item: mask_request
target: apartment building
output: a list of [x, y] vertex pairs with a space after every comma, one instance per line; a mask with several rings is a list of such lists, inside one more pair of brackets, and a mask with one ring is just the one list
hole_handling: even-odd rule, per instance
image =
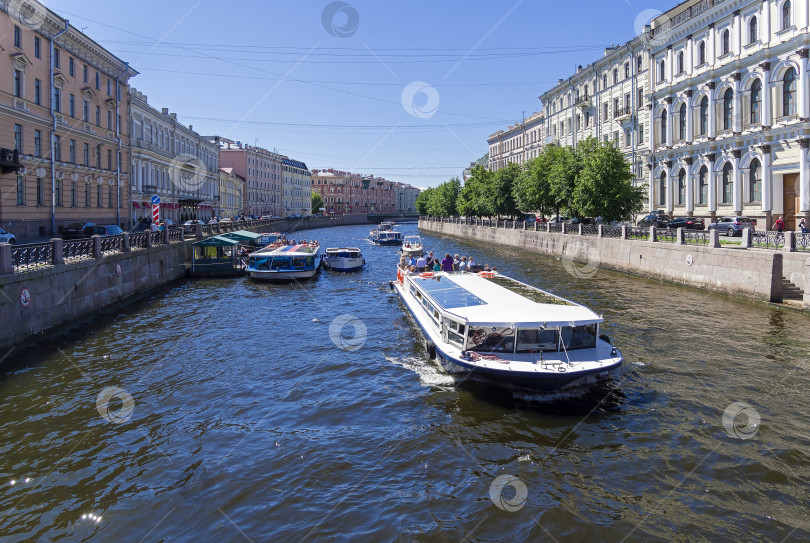
[[363, 175], [337, 170], [331, 168], [326, 170], [312, 170], [312, 190], [321, 194], [324, 202], [324, 214], [338, 216], [348, 214], [394, 214], [397, 210], [395, 183], [372, 175]]
[[281, 216], [283, 212], [283, 200], [282, 196], [283, 170], [285, 156], [262, 148], [245, 144], [218, 136], [208, 138], [219, 146], [219, 167], [232, 168], [234, 172], [246, 179], [246, 200], [245, 205], [247, 216]]
[[538, 156], [543, 146], [546, 132], [544, 111], [540, 111], [533, 114], [521, 122], [510, 126], [505, 130], [498, 131], [489, 136], [488, 140], [489, 152], [488, 169], [495, 172], [510, 163], [524, 164], [529, 160]]
[[125, 228], [130, 223], [129, 184], [129, 81], [137, 72], [59, 16], [38, 3], [0, 3], [0, 72], [8, 75], [0, 80], [0, 206], [0, 224], [20, 241], [56, 234], [66, 223], [91, 221], [100, 224], [117, 224]]
[[215, 210], [215, 216], [223, 218], [230, 218], [241, 217], [244, 213], [244, 205], [246, 189], [246, 180], [234, 172], [233, 168], [220, 168], [219, 173], [219, 197]]
[[293, 216], [307, 216], [311, 214], [311, 173], [308, 169], [305, 163], [287, 158], [282, 158], [283, 192], [282, 198], [283, 206], [283, 217]]

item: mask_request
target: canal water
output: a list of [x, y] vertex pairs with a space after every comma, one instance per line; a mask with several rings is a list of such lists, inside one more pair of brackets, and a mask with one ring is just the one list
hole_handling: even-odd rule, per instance
[[[318, 238], [325, 246], [358, 245], [364, 252], [368, 267], [357, 274], [323, 273], [311, 283], [284, 285], [261, 284], [244, 279], [196, 280], [177, 283], [65, 335], [10, 353], [0, 367], [0, 540], [5, 541], [567, 541], [807, 541], [810, 537], [810, 421], [808, 364], [810, 317], [799, 312], [661, 283], [514, 250], [425, 235], [425, 244], [439, 253], [462, 253], [532, 284], [585, 303], [606, 318], [605, 330], [625, 354], [626, 362], [608, 381], [575, 397], [549, 397], [499, 390], [467, 382], [458, 385], [427, 358], [417, 329], [387, 286], [398, 258], [396, 249], [369, 245], [367, 225], [295, 233], [295, 237]], [[417, 232], [414, 224], [401, 227], [405, 234]]]

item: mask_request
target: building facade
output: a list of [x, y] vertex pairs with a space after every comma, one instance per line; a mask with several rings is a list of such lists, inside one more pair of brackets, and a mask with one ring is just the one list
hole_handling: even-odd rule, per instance
[[393, 214], [397, 212], [396, 183], [371, 175], [366, 176], [338, 170], [330, 169], [326, 170], [312, 170], [312, 190], [321, 194], [324, 204], [324, 214], [338, 216], [349, 214]]
[[283, 160], [288, 157], [259, 147], [252, 146], [218, 136], [208, 138], [219, 147], [219, 161], [221, 167], [232, 168], [235, 173], [245, 178], [247, 186], [247, 198], [245, 205], [247, 216], [281, 216], [283, 212], [282, 192], [283, 174]]
[[193, 219], [210, 219], [214, 214], [219, 196], [219, 158], [217, 145], [193, 131], [193, 126], [186, 126], [177, 121], [177, 113], [170, 113], [168, 108], [157, 109], [148, 104], [148, 97], [132, 88], [129, 97], [130, 104], [131, 126], [130, 136], [132, 147], [131, 186], [132, 226], [152, 220], [151, 196], [160, 196], [160, 217], [177, 222]]
[[7, 2], [0, 6], [0, 72], [8, 75], [0, 80], [0, 163], [0, 224], [20, 241], [57, 234], [66, 223], [91, 221], [100, 224], [117, 224], [125, 228], [129, 223], [129, 113], [127, 100], [129, 81], [137, 72], [54, 13], [37, 3]]
[[311, 214], [311, 183], [312, 179], [311, 174], [305, 163], [287, 158], [282, 158], [283, 192], [283, 216], [307, 216]]
[[522, 122], [509, 126], [506, 130], [493, 133], [488, 139], [489, 150], [488, 155], [488, 169], [495, 172], [510, 163], [524, 164], [529, 160], [538, 156], [544, 143], [546, 134], [544, 112], [541, 111], [533, 114]]
[[695, 0], [682, 3], [653, 21], [647, 31], [652, 53], [654, 86], [651, 108], [655, 134], [648, 144], [652, 159], [649, 165], [650, 208], [659, 207], [678, 215], [695, 215], [712, 218], [727, 215], [747, 215], [758, 220], [758, 229], [770, 228], [776, 216], [784, 216], [787, 228], [793, 230], [801, 218], [810, 219], [810, 175], [808, 171], [808, 143], [810, 136], [810, 80], [808, 76], [810, 6], [806, 0]]
[[222, 218], [234, 218], [243, 216], [245, 214], [244, 207], [246, 188], [246, 180], [234, 172], [233, 168], [220, 168], [219, 173], [219, 197], [215, 211], [216, 216]]
[[416, 213], [415, 203], [416, 199], [421, 191], [419, 189], [404, 183], [395, 183], [396, 214], [408, 215]]

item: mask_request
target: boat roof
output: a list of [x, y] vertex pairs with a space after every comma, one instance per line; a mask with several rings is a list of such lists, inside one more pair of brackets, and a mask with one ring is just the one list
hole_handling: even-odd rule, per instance
[[250, 241], [258, 239], [262, 237], [262, 234], [260, 234], [244, 230], [237, 230], [237, 231], [221, 234], [222, 237], [224, 237], [241, 241]]
[[194, 246], [211, 247], [227, 247], [239, 245], [239, 241], [222, 236], [216, 236], [199, 241], [193, 243]]
[[530, 299], [491, 280], [472, 273], [457, 273], [437, 272], [434, 276], [440, 279], [423, 279], [416, 276], [411, 277], [416, 285], [448, 313], [461, 318], [469, 325], [494, 326], [513, 324], [519, 327], [552, 328], [556, 327], [599, 323], [604, 320], [588, 308], [533, 287], [528, 286], [504, 276], [499, 276], [529, 290], [548, 300], [547, 304]]
[[319, 246], [310, 246], [307, 244], [299, 244], [295, 245], [289, 245], [271, 249], [263, 249], [255, 252], [250, 256], [306, 256], [314, 254], [319, 250]]
[[326, 251], [329, 252], [350, 251], [356, 252], [360, 252], [360, 249], [356, 247], [341, 247], [339, 248], [327, 248]]
[[413, 239], [421, 241], [421, 237], [418, 235], [409, 235], [404, 237], [405, 240]]

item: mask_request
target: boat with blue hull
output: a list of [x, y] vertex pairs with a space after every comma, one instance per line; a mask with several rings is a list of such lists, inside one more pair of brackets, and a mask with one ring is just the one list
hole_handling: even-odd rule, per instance
[[365, 264], [365, 260], [360, 249], [355, 247], [346, 248], [327, 248], [323, 261], [324, 267], [331, 270], [343, 272], [349, 272], [361, 270]]
[[622, 365], [623, 356], [599, 330], [604, 319], [586, 307], [492, 271], [477, 273], [440, 272], [411, 275], [398, 268], [396, 281], [391, 284], [422, 331], [429, 357], [437, 360], [449, 374], [538, 391], [552, 392], [584, 382], [590, 377], [607, 373]]
[[250, 254], [245, 269], [246, 273], [253, 279], [273, 281], [281, 281], [304, 280], [314, 277], [322, 265], [319, 244], [313, 243], [290, 245], [274, 245]]
[[402, 234], [397, 231], [390, 230], [388, 231], [372, 231], [370, 238], [373, 243], [384, 246], [402, 246]]

